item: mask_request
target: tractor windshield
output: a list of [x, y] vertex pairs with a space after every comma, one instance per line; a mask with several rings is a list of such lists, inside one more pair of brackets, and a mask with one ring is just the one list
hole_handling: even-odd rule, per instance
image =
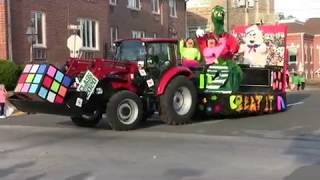
[[140, 41], [136, 41], [132, 40], [133, 41], [123, 41], [117, 48], [116, 55], [116, 59], [121, 60], [138, 61], [136, 60], [143, 59], [146, 53], [145, 48], [143, 45], [144, 44]]
[[170, 43], [149, 43], [147, 47], [148, 55], [155, 56], [161, 61], [173, 61], [175, 57], [176, 44]]

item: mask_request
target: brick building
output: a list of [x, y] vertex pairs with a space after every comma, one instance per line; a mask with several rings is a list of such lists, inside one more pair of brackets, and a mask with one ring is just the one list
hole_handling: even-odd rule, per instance
[[304, 72], [307, 78], [310, 79], [316, 78], [320, 78], [320, 18], [310, 18], [305, 22], [301, 22], [294, 20], [281, 21], [278, 23], [283, 23], [288, 25], [288, 34], [287, 43], [290, 72], [296, 72], [300, 71]]
[[188, 36], [192, 36], [198, 27], [208, 30], [213, 31], [213, 26], [210, 17], [210, 12], [213, 7], [217, 5], [223, 6], [226, 12], [225, 19], [225, 29], [230, 32], [235, 25], [245, 25], [261, 23], [267, 24], [271, 24], [275, 22], [274, 7], [274, 0], [190, 0], [187, 5]]
[[128, 0], [110, 0], [111, 3], [108, 17], [110, 28], [110, 40], [111, 44], [115, 39], [120, 39], [130, 37], [178, 37], [180, 38], [185, 36], [186, 24], [186, 5], [185, 0], [136, 0], [132, 3], [128, 4]]
[[6, 28], [8, 23], [7, 20], [8, 20], [7, 15], [7, 7], [5, 1], [6, 0], [0, 0], [0, 60], [2, 59], [6, 59], [8, 56], [8, 42], [7, 44], [8, 39], [8, 35], [7, 28]]
[[[70, 25], [78, 25], [79, 29], [77, 33], [82, 39], [84, 47], [80, 49], [83, 58], [101, 57], [105, 57], [109, 51], [113, 41], [119, 38], [138, 37], [171, 37], [173, 36], [184, 37], [185, 33], [185, 21], [186, 5], [184, 0], [68, 0], [64, 1], [58, 0], [0, 0], [0, 59], [13, 59], [14, 62], [21, 64], [27, 63], [31, 60], [30, 55], [32, 51], [34, 62], [49, 62], [59, 66], [64, 63], [69, 56], [69, 51], [67, 47], [67, 38], [74, 32], [67, 27]], [[31, 30], [33, 35], [33, 41], [25, 34]], [[33, 42], [33, 48], [29, 48]]]

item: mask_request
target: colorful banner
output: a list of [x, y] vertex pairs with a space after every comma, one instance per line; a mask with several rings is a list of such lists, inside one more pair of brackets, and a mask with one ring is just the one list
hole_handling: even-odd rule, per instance
[[234, 28], [233, 33], [237, 38], [241, 46], [239, 51], [240, 55], [240, 63], [246, 64], [264, 66], [262, 65], [267, 65], [284, 66], [286, 61], [286, 42], [287, 26], [283, 25], [264, 25], [260, 26], [255, 25], [251, 26], [238, 26]]

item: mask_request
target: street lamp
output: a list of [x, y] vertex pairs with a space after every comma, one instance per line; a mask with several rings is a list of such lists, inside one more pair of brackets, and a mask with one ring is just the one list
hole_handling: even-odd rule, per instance
[[33, 48], [34, 42], [38, 34], [35, 31], [34, 27], [30, 26], [29, 27], [28, 25], [27, 30], [25, 34], [27, 37], [28, 42], [30, 45], [30, 49], [29, 54], [30, 58], [29, 60], [31, 64], [33, 61]]

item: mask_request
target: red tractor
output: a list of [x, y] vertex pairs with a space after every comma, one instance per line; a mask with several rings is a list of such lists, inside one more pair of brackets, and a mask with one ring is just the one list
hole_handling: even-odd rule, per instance
[[77, 59], [70, 59], [68, 62], [68, 70], [64, 73], [73, 78], [81, 78], [88, 69], [99, 79], [99, 81], [92, 96], [87, 100], [86, 93], [80, 92], [74, 87], [69, 88], [63, 104], [52, 103], [45, 101], [34, 100], [25, 94], [17, 93], [9, 99], [17, 108], [23, 111], [68, 115], [76, 125], [83, 126], [94, 126], [99, 123], [104, 113], [106, 113], [109, 123], [114, 130], [128, 130], [137, 128], [140, 122], [152, 115], [154, 111], [159, 111], [162, 120], [169, 124], [183, 124], [190, 121], [195, 111], [197, 102], [197, 90], [193, 83], [193, 73], [190, 69], [178, 65], [177, 43], [177, 39], [152, 39], [145, 38], [141, 39], [134, 39], [122, 40], [115, 43], [116, 52], [114, 60], [96, 59], [92, 61]]
[[[274, 81], [273, 76], [277, 76], [277, 80], [283, 82], [283, 67], [269, 67], [252, 69], [247, 66], [242, 67], [245, 75], [244, 80], [239, 92], [219, 93], [210, 90], [210, 86], [221, 71], [221, 67], [203, 65], [198, 68], [192, 69], [182, 66], [179, 59], [177, 39], [140, 38], [142, 39], [131, 39], [116, 41], [115, 46], [116, 52], [113, 60], [97, 59], [93, 60], [69, 59], [68, 64], [68, 70], [64, 73], [74, 79], [82, 79], [88, 69], [98, 80], [97, 85], [93, 87], [94, 91], [90, 97], [84, 92], [73, 86], [69, 87], [63, 103], [54, 103], [30, 97], [28, 93], [17, 93], [9, 99], [18, 109], [27, 112], [57, 114], [70, 116], [73, 122], [78, 126], [95, 127], [106, 113], [110, 126], [115, 130], [129, 130], [138, 128], [140, 123], [146, 119], [156, 111], [158, 112], [162, 121], [171, 125], [177, 125], [189, 123], [196, 114], [231, 114], [254, 113], [266, 113], [286, 110], [285, 92], [280, 88], [275, 90], [272, 85]], [[208, 76], [208, 72], [216, 69], [215, 76]]]

